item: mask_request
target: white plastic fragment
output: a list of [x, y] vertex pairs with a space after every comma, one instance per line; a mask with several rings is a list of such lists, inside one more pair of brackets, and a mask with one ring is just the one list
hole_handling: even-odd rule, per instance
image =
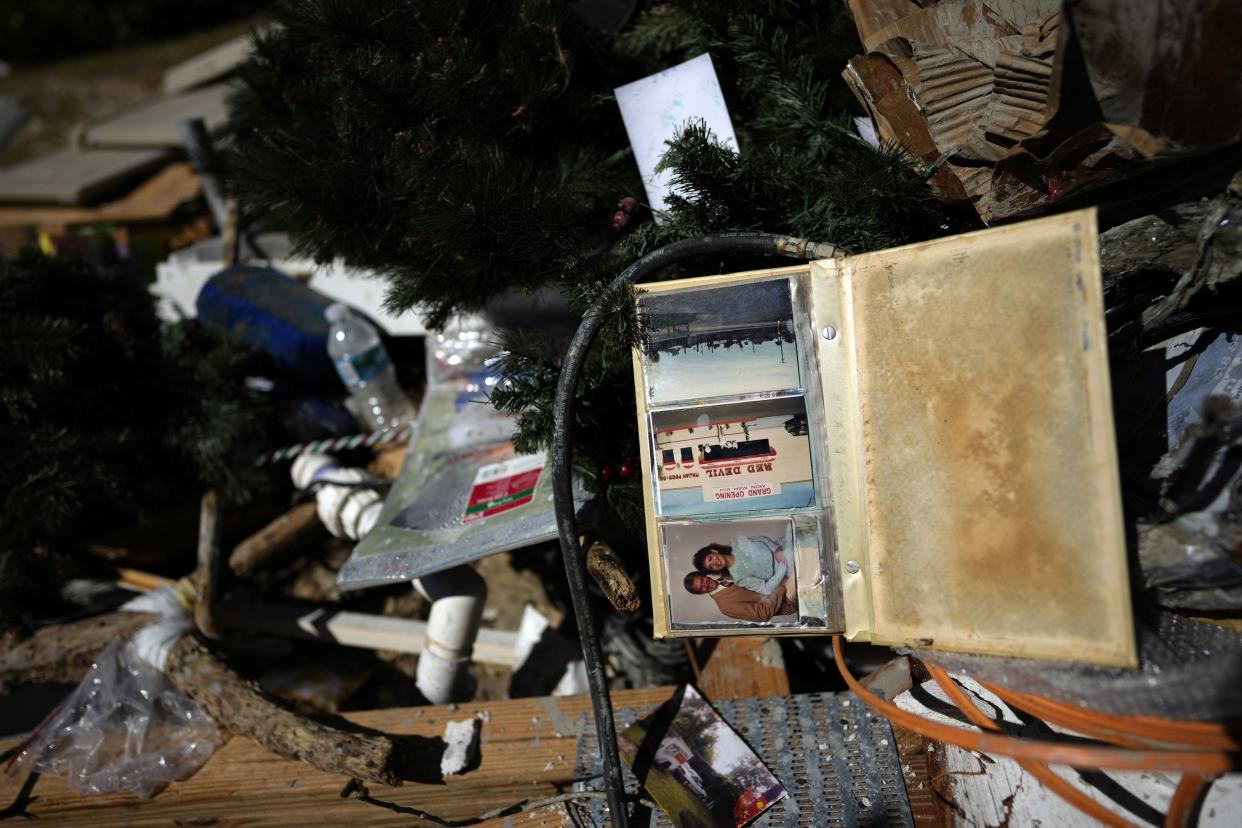
[[185, 635], [194, 629], [194, 620], [189, 608], [180, 598], [173, 586], [165, 586], [130, 600], [120, 608], [124, 611], [157, 613], [159, 620], [139, 630], [132, 638], [129, 645], [132, 654], [162, 672], [165, 668], [171, 648]]
[[481, 723], [479, 719], [466, 719], [468, 720], [451, 721], [446, 723], [444, 738], [446, 749], [441, 758], [441, 774], [447, 776], [462, 773], [474, 763], [478, 756], [478, 745]]

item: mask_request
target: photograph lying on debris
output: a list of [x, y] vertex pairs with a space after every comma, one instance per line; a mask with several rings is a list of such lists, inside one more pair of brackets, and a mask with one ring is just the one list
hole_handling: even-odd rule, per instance
[[794, 523], [789, 518], [763, 520], [668, 523], [663, 526], [663, 548], [666, 564], [670, 614], [674, 627], [759, 625], [772, 626], [797, 625], [799, 620]]
[[618, 736], [621, 757], [628, 763], [642, 786], [651, 794], [677, 827], [707, 826], [738, 828], [751, 822], [789, 793], [759, 758], [693, 687], [685, 686], [656, 711], [630, 726]]
[[792, 509], [816, 505], [805, 398], [789, 397], [658, 412], [651, 414], [652, 453], [659, 511], [662, 515], [687, 516], [767, 509]]
[[650, 337], [643, 354], [649, 404], [661, 404], [751, 393], [791, 390], [803, 386], [789, 285], [787, 278], [696, 290], [642, 295], [638, 301]]

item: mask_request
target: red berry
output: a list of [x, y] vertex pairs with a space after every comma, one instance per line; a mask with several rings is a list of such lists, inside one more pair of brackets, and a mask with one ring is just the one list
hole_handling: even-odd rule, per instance
[[612, 466], [604, 466], [600, 471], [600, 478], [606, 483], [610, 481], [614, 473]]
[[622, 480], [629, 480], [633, 475], [635, 470], [633, 464], [627, 460], [621, 464], [618, 470], [619, 475]]
[[637, 201], [632, 197], [626, 196], [620, 200], [618, 205], [621, 211], [627, 214], [631, 213], [637, 208]]
[[613, 217], [613, 227], [618, 229], [627, 225], [629, 221], [629, 217], [625, 212], [617, 211]]

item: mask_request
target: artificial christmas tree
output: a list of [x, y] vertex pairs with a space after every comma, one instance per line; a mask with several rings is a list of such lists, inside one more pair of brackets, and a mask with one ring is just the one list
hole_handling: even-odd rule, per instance
[[262, 397], [245, 389], [244, 378], [257, 366], [251, 354], [192, 322], [161, 326], [146, 288], [130, 278], [75, 261], [47, 258], [29, 249], [17, 258], [0, 262], [0, 388], [0, 491], [0, 627], [23, 621], [46, 592], [29, 588], [40, 573], [36, 548], [80, 542], [108, 529], [155, 514], [212, 486], [230, 500], [241, 501], [265, 485], [266, 473], [254, 467], [253, 458], [269, 441]]

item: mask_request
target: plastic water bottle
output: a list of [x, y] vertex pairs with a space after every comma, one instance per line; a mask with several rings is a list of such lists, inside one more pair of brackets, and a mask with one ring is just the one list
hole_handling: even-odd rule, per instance
[[375, 328], [343, 304], [334, 303], [325, 310], [325, 317], [331, 323], [327, 349], [338, 374], [351, 394], [345, 405], [364, 428], [372, 431], [404, 425], [414, 420], [414, 407], [397, 384], [393, 366]]

